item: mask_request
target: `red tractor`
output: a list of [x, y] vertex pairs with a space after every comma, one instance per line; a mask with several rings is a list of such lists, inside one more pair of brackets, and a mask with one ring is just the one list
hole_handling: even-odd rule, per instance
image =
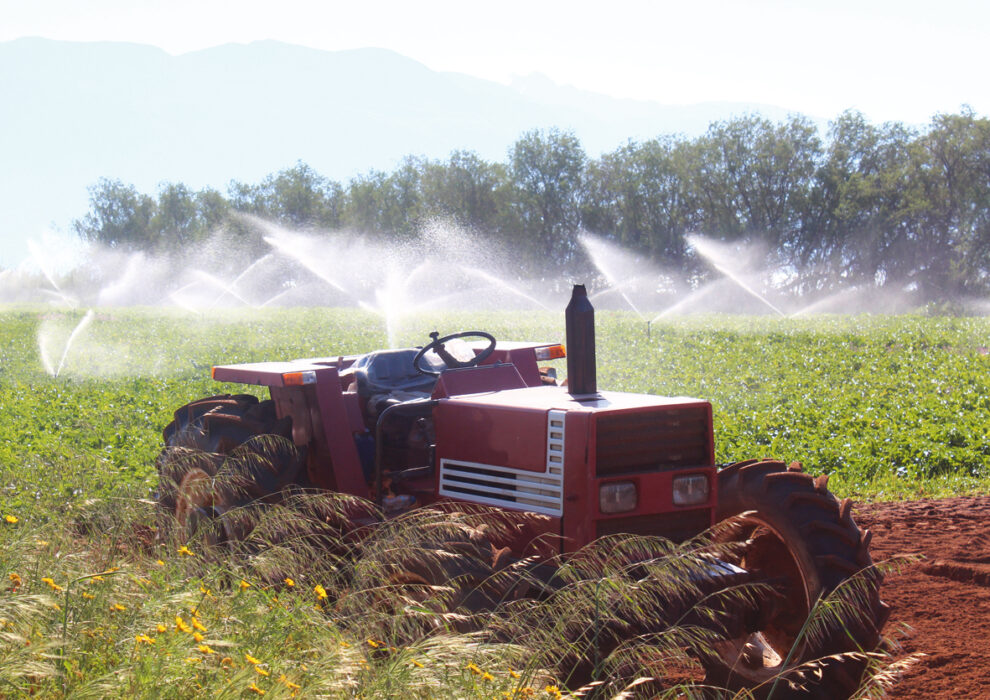
[[[711, 403], [700, 399], [598, 391], [595, 373], [594, 313], [583, 286], [578, 285], [567, 308], [567, 344], [497, 341], [489, 334], [475, 331], [438, 336], [421, 348], [381, 350], [358, 356], [215, 366], [211, 375], [218, 381], [269, 386], [271, 398], [262, 402], [249, 395], [223, 395], [198, 400], [179, 409], [164, 433], [166, 447], [159, 460], [161, 479], [160, 504], [190, 533], [249, 499], [271, 500], [290, 487], [326, 490], [374, 500], [387, 518], [417, 507], [471, 503], [515, 513], [540, 513], [539, 524], [510, 546], [518, 558], [531, 553], [534, 540], [542, 557], [565, 556], [604, 536], [625, 533], [684, 541], [731, 517], [731, 538], [741, 544], [733, 561], [712, 560], [712, 580], [765, 582], [777, 592], [717, 647], [716, 658], [705, 661], [713, 678], [730, 686], [759, 687], [784, 669], [809, 659], [874, 649], [888, 612], [876, 593], [880, 582], [868, 550], [869, 532], [861, 532], [851, 517], [849, 500], [839, 502], [826, 488], [827, 477], [806, 475], [797, 463], [751, 461], [716, 467]], [[213, 486], [227, 454], [258, 435], [281, 435], [297, 447], [251, 473], [245, 495], [235, 500]], [[802, 641], [803, 623], [818, 600], [854, 577], [867, 581], [856, 624]], [[818, 695], [831, 698], [856, 688], [847, 666], [817, 684]], [[171, 470], [170, 451], [195, 448], [207, 457]], [[566, 355], [567, 386], [558, 386], [553, 369], [540, 364]], [[224, 534], [233, 539], [244, 536], [231, 525]]]

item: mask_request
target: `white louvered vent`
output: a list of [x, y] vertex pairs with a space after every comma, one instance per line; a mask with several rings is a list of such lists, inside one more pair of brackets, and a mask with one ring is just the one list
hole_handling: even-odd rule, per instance
[[440, 494], [462, 500], [559, 516], [562, 512], [562, 497], [565, 435], [564, 428], [566, 411], [550, 410], [548, 414], [545, 472], [541, 473], [502, 466], [443, 459], [440, 466]]

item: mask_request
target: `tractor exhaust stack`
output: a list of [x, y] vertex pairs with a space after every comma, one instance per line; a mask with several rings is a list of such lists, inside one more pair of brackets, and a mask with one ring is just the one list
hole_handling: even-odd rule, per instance
[[565, 311], [567, 371], [568, 375], [568, 391], [572, 396], [593, 395], [597, 394], [596, 377], [596, 361], [594, 315], [594, 309], [589, 299], [584, 285], [574, 285], [571, 299]]

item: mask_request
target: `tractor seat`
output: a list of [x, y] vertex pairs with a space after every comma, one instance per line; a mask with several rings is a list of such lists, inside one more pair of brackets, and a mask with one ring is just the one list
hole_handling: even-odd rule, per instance
[[[367, 398], [374, 394], [389, 393], [396, 391], [432, 392], [437, 377], [418, 373], [412, 364], [418, 350], [414, 348], [390, 350], [381, 350], [369, 353], [359, 358], [352, 366], [353, 374], [357, 384], [357, 391], [360, 397]], [[443, 365], [434, 368], [430, 361], [434, 358], [428, 354], [423, 359], [434, 369], [442, 369]]]
[[[351, 366], [361, 407], [369, 426], [373, 425], [381, 411], [388, 406], [413, 399], [428, 398], [432, 392], [438, 377], [418, 373], [412, 363], [419, 349], [409, 348], [407, 349], [381, 350], [369, 353], [360, 358]], [[434, 355], [428, 353], [423, 360], [432, 369], [440, 369], [444, 367], [441, 360]]]

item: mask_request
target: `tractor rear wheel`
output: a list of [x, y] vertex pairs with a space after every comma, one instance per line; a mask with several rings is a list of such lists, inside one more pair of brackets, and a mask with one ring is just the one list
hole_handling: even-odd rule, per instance
[[[827, 477], [814, 478], [801, 472], [797, 462], [790, 467], [777, 461], [752, 461], [729, 466], [718, 473], [718, 520], [733, 519], [717, 537], [722, 541], [740, 543], [736, 563], [750, 573], [755, 581], [771, 585], [778, 595], [760, 615], [759, 629], [750, 629], [716, 645], [714, 656], [706, 660], [709, 681], [731, 689], [750, 688], [756, 697], [767, 697], [776, 681], [773, 697], [846, 698], [856, 690], [867, 661], [861, 653], [875, 650], [888, 609], [879, 599], [880, 574], [875, 570], [868, 550], [870, 532], [861, 532], [851, 517], [851, 502], [847, 499], [840, 503], [827, 489]], [[810, 615], [819, 615], [820, 625], [804, 625]], [[839, 601], [823, 610], [819, 599]]]
[[297, 481], [304, 458], [291, 442], [291, 418], [277, 419], [273, 400], [260, 401], [252, 395], [221, 395], [198, 400], [182, 407], [175, 412], [173, 421], [163, 431], [165, 445], [156, 462], [159, 475], [158, 504], [164, 515], [175, 520], [186, 535], [202, 534], [209, 543], [243, 540], [250, 528], [243, 518], [233, 518], [227, 514], [256, 500], [277, 501], [283, 488]]

